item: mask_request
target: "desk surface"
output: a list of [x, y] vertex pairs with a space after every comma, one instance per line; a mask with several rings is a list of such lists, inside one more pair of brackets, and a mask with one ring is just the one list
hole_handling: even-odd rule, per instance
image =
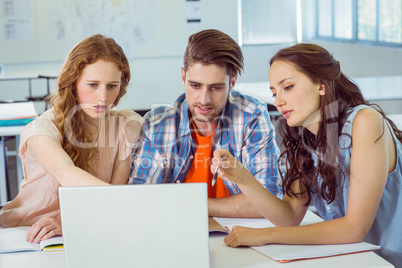
[[[256, 268], [278, 267], [285, 268], [291, 268], [295, 267], [300, 268], [306, 267], [307, 268], [321, 267], [330, 268], [337, 268], [341, 267], [345, 268], [368, 267], [394, 267], [373, 252], [358, 253], [340, 256], [309, 260], [304, 260], [285, 263], [278, 263], [273, 261], [253, 250], [249, 248], [231, 248], [226, 246], [223, 241], [225, 234], [210, 234], [209, 243], [210, 241], [210, 268], [245, 268], [249, 267]], [[30, 252], [18, 253], [0, 254], [0, 266], [3, 268], [37, 268], [65, 268], [65, 260], [64, 251], [59, 252]], [[119, 267], [117, 261], [115, 267]]]
[[270, 91], [269, 82], [256, 82], [254, 83], [237, 83], [234, 88], [241, 93], [247, 95], [251, 96], [261, 101], [271, 105], [274, 105], [275, 98], [273, 97], [272, 96], [272, 92]]
[[[305, 268], [323, 267], [327, 268], [336, 267], [350, 268], [361, 267], [394, 267], [373, 252], [368, 252], [316, 259], [296, 261], [287, 263], [278, 263], [269, 259], [257, 252], [247, 247], [237, 248], [233, 248], [227, 247], [224, 243], [225, 234], [221, 233], [210, 233], [209, 239], [210, 249], [210, 268], [247, 268], [245, 267], [260, 268], [275, 267], [288, 268], [296, 267], [300, 268], [307, 267]], [[65, 267], [65, 258], [64, 251], [59, 252], [28, 252], [18, 253], [0, 254], [0, 267], [5, 268], [37, 268], [55, 268], [53, 267], [61, 268]], [[302, 224], [309, 224], [314, 222], [323, 221], [309, 210]], [[115, 267], [119, 267], [117, 261]]]
[[369, 101], [392, 100], [398, 100], [396, 99], [402, 100], [402, 76], [382, 76], [380, 77], [366, 77], [352, 78], [353, 82], [354, 80], [360, 88], [365, 99]]
[[0, 136], [15, 136], [20, 135], [20, 134], [22, 130], [25, 126], [1, 126], [0, 129]]
[[[398, 99], [402, 100], [402, 76], [383, 76], [379, 77], [364, 77], [352, 78], [356, 83], [359, 87], [365, 99], [369, 101], [373, 101], [394, 100]], [[244, 94], [252, 96], [268, 104], [273, 105], [275, 99], [272, 96], [272, 94], [269, 88], [269, 82], [258, 82], [254, 83], [237, 83], [234, 88]]]

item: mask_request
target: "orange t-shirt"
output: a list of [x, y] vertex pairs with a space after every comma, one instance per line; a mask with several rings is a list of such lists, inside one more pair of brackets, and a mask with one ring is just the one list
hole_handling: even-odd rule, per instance
[[193, 124], [193, 130], [192, 136], [196, 143], [197, 144], [192, 164], [184, 180], [185, 183], [198, 183], [203, 182], [207, 183], [208, 187], [208, 198], [218, 198], [227, 197], [231, 195], [221, 178], [218, 178], [214, 186], [212, 186], [212, 181], [213, 175], [210, 170], [211, 160], [213, 157], [212, 145], [213, 143], [215, 132], [208, 136], [204, 137], [198, 134]]

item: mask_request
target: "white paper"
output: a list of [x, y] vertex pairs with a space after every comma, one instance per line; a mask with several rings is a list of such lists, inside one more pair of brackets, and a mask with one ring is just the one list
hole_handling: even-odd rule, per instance
[[26, 241], [27, 234], [31, 227], [29, 226], [21, 226], [23, 227], [3, 228], [0, 227], [0, 253], [6, 253], [28, 251], [41, 251], [44, 247], [54, 245], [63, 244], [63, 236], [58, 236], [42, 241], [38, 244], [32, 243]]
[[263, 228], [274, 227], [276, 226], [269, 221], [265, 219], [255, 218], [257, 219], [251, 218], [228, 218], [214, 217], [215, 220], [222, 226], [228, 229], [229, 229], [230, 232], [235, 225], [252, 228]]
[[295, 260], [307, 259], [324, 257], [333, 256], [344, 254], [375, 250], [380, 249], [380, 246], [373, 245], [365, 242], [360, 243], [344, 244], [322, 245], [293, 245], [273, 244], [251, 248], [273, 260], [280, 262], [285, 262]]
[[0, 228], [0, 253], [5, 253], [25, 251], [40, 251], [40, 247], [39, 244], [30, 243], [26, 241], [26, 237], [28, 232], [30, 228], [28, 225], [23, 227], [7, 228]]
[[33, 35], [32, 15], [31, 0], [4, 0], [1, 2], [3, 11], [3, 32], [5, 40], [28, 40], [32, 39]]
[[1, 103], [0, 106], [0, 120], [10, 120], [17, 119], [30, 118], [34, 118], [38, 116], [38, 115], [35, 109], [33, 102], [20, 102], [16, 103]]
[[186, 11], [187, 23], [190, 25], [200, 25], [202, 20], [201, 19], [201, 5], [200, 0], [187, 0], [186, 3]]
[[[296, 245], [272, 244], [256, 247], [250, 247], [254, 250], [273, 260], [280, 262], [286, 262], [294, 260], [317, 258], [352, 253], [375, 250], [379, 249], [381, 247], [364, 242], [360, 243], [343, 244], [329, 245]], [[263, 228], [274, 227], [276, 226], [266, 219], [232, 218], [226, 218], [214, 217], [215, 220], [222, 226], [230, 230], [236, 225], [245, 227], [256, 228]], [[308, 210], [301, 225], [316, 223], [323, 220]]]
[[[214, 217], [214, 218], [221, 226], [225, 227], [230, 230], [231, 230], [233, 226], [239, 225], [240, 226], [252, 228], [262, 228], [275, 227], [275, 225], [266, 219], [264, 218], [232, 218]], [[301, 225], [306, 225], [324, 221], [321, 218], [312, 212], [308, 210], [303, 219], [301, 223]]]
[[40, 244], [40, 249], [42, 250], [46, 247], [51, 246], [62, 245], [64, 244], [64, 240], [62, 236], [56, 236], [46, 240], [40, 241], [39, 246]]

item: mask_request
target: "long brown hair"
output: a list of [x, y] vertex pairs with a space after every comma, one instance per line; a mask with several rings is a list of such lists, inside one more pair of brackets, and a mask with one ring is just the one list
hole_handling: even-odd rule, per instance
[[122, 73], [119, 94], [114, 103], [115, 107], [123, 95], [127, 92], [126, 88], [130, 80], [131, 75], [128, 61], [121, 47], [116, 43], [114, 39], [97, 34], [86, 38], [79, 42], [70, 52], [57, 79], [57, 90], [50, 97], [50, 101], [52, 105], [55, 117], [54, 122], [58, 129], [62, 143], [62, 147], [73, 161], [76, 166], [95, 174], [94, 168], [90, 166], [89, 161], [97, 154], [97, 147], [85, 148], [71, 141], [78, 141], [81, 143], [91, 143], [91, 133], [85, 132], [84, 124], [88, 124], [85, 119], [84, 112], [80, 109], [76, 89], [77, 82], [85, 67], [98, 61], [102, 60], [115, 63], [117, 67]]
[[[335, 200], [337, 184], [343, 183], [348, 167], [339, 156], [339, 138], [342, 134], [342, 128], [352, 108], [362, 104], [373, 106], [390, 124], [398, 139], [402, 142], [402, 133], [391, 120], [387, 118], [381, 108], [374, 104], [369, 104], [364, 98], [358, 86], [350, 79], [341, 72], [340, 65], [327, 50], [320, 46], [313, 44], [299, 44], [280, 50], [270, 61], [270, 66], [275, 61], [280, 60], [291, 64], [315, 83], [322, 83], [325, 88], [325, 95], [321, 96], [320, 107], [321, 116], [317, 136], [301, 126], [295, 127], [289, 127], [284, 119], [279, 121], [279, 132], [282, 137], [284, 150], [278, 163], [283, 162], [286, 169], [285, 175], [281, 174], [283, 181], [283, 189], [290, 196], [300, 195], [307, 199], [306, 206], [310, 203], [312, 197], [311, 192], [317, 193], [329, 203]], [[298, 180], [300, 186], [298, 190], [292, 189], [292, 184]], [[323, 180], [319, 186], [317, 179], [320, 174]], [[313, 151], [315, 156], [312, 156]]]

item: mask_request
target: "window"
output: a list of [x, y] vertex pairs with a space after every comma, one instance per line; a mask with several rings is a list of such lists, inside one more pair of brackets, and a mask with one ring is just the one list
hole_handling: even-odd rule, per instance
[[402, 46], [402, 0], [316, 0], [317, 14], [317, 37], [319, 38], [332, 40], [367, 43], [379, 45]]
[[298, 17], [297, 12], [298, 0], [240, 0], [239, 14], [240, 18], [239, 33], [239, 40], [240, 44], [248, 45], [267, 44], [289, 43], [297, 41], [297, 23]]

